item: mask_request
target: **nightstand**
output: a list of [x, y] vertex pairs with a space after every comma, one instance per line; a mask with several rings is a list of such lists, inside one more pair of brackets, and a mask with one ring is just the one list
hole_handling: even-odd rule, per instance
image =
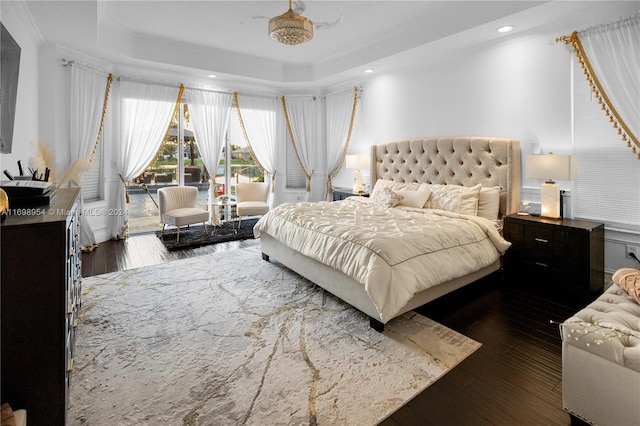
[[504, 238], [512, 244], [505, 254], [504, 270], [510, 284], [523, 284], [540, 290], [546, 295], [570, 305], [582, 306], [586, 302], [590, 302], [604, 290], [604, 224], [595, 222], [570, 219], [552, 219], [540, 217], [516, 215], [508, 215], [504, 221]]
[[333, 201], [343, 200], [344, 199], [351, 196], [358, 196], [369, 197], [369, 192], [357, 193], [352, 192], [352, 190], [348, 188], [335, 188], [334, 186], [333, 191]]

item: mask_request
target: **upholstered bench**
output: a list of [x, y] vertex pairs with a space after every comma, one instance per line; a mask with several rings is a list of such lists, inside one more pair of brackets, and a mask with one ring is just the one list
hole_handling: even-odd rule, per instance
[[620, 271], [613, 275], [621, 286], [614, 284], [593, 302], [565, 321], [561, 326], [562, 343], [563, 393], [563, 407], [573, 418], [578, 418], [589, 423], [601, 425], [640, 425], [640, 306], [634, 295], [633, 289], [623, 290], [626, 282], [620, 282]]

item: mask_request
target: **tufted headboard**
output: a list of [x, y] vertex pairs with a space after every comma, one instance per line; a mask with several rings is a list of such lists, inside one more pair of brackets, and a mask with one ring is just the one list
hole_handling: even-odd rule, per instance
[[371, 187], [379, 179], [384, 179], [405, 182], [440, 184], [450, 184], [473, 186], [479, 183], [484, 187], [492, 187], [498, 185], [502, 188], [500, 202], [500, 216], [517, 212], [520, 206], [521, 172], [520, 146], [518, 140], [503, 138], [481, 137], [434, 137], [428, 138], [404, 140], [372, 146], [371, 163]]

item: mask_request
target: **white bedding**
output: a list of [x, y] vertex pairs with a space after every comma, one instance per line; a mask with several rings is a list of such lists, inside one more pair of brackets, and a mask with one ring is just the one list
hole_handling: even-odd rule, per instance
[[295, 251], [342, 272], [364, 285], [383, 322], [393, 318], [416, 293], [452, 279], [471, 273], [495, 262], [511, 244], [502, 238], [493, 222], [483, 218], [439, 210], [421, 209], [401, 206], [390, 208], [384, 207], [365, 197], [351, 197], [343, 201], [287, 204], [280, 205], [261, 218], [254, 228], [256, 238], [263, 231]]

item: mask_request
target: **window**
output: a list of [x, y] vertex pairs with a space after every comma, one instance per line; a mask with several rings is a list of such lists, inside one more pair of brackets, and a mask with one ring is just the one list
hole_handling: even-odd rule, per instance
[[286, 145], [286, 189], [299, 189], [306, 190], [306, 176], [298, 159], [293, 145], [288, 135], [287, 134]]
[[101, 135], [100, 141], [91, 161], [90, 166], [82, 175], [82, 180], [81, 191], [84, 202], [90, 202], [102, 200], [102, 161], [103, 143], [104, 136]]
[[575, 153], [578, 158], [578, 176], [574, 184], [575, 199], [574, 203], [574, 216], [587, 219], [605, 222], [608, 228], [640, 232], [640, 172], [639, 161], [622, 140], [605, 115], [596, 99], [592, 97], [589, 86], [579, 66], [575, 66], [573, 71], [574, 97], [574, 133]]

